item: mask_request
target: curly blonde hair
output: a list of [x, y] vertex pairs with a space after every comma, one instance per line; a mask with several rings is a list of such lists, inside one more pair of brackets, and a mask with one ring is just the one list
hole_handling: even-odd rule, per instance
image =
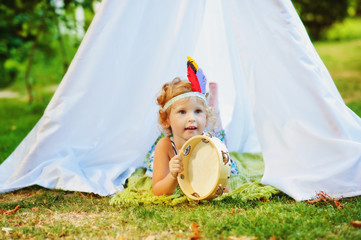
[[[158, 122], [163, 129], [164, 132], [169, 135], [172, 131], [168, 121], [170, 112], [171, 111], [171, 107], [164, 111], [162, 109], [166, 103], [174, 97], [184, 93], [191, 92], [192, 92], [192, 90], [191, 83], [187, 80], [181, 80], [178, 76], [171, 81], [171, 82], [164, 84], [157, 98], [157, 103], [160, 107], [159, 111], [159, 115]], [[208, 119], [211, 119], [212, 117], [211, 113], [211, 109], [205, 104], [204, 105]]]

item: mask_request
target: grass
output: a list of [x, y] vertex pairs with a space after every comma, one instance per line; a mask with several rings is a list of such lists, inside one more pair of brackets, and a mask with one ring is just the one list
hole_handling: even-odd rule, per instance
[[[0, 239], [46, 239], [149, 239], [190, 239], [193, 233], [192, 222], [199, 224], [200, 234], [206, 239], [233, 239], [229, 237], [244, 237], [262, 239], [269, 239], [274, 236], [278, 239], [361, 239], [361, 230], [351, 226], [350, 221], [361, 220], [361, 197], [350, 198], [341, 200], [344, 209], [339, 210], [330, 202], [320, 203], [313, 205], [302, 202], [296, 202], [283, 194], [276, 195], [268, 201], [245, 201], [231, 200], [219, 202], [204, 202], [194, 205], [185, 204], [174, 207], [154, 205], [150, 206], [127, 207], [113, 206], [109, 205], [109, 197], [100, 198], [91, 194], [83, 194], [58, 190], [50, 190], [35, 186], [5, 194], [0, 194], [0, 210], [10, 210], [20, 205], [19, 210], [12, 215], [0, 214]], [[361, 38], [355, 40], [336, 42], [320, 42], [314, 45], [327, 67], [347, 105], [361, 117]], [[0, 99], [0, 163], [6, 159], [36, 123], [42, 114], [51, 97], [51, 93], [42, 92], [42, 87], [38, 85], [36, 99], [34, 105], [28, 105], [24, 99]], [[11, 89], [20, 88], [19, 84]]]
[[22, 206], [17, 212], [11, 215], [0, 215], [0, 228], [7, 227], [13, 228], [8, 233], [4, 231], [0, 232], [0, 238], [29, 238], [42, 239], [47, 238], [56, 239], [60, 238], [103, 239], [171, 239], [188, 239], [193, 235], [192, 222], [199, 224], [200, 234], [206, 239], [228, 239], [228, 237], [255, 237], [259, 239], [268, 239], [275, 235], [277, 239], [361, 239], [361, 230], [351, 226], [350, 221], [360, 218], [361, 198], [349, 198], [341, 201], [344, 207], [341, 211], [328, 202], [315, 205], [311, 205], [304, 202], [296, 202], [283, 194], [273, 197], [269, 202], [257, 201], [242, 202], [235, 200], [224, 202], [206, 202], [195, 205], [184, 205], [173, 207], [154, 205], [122, 208], [118, 206], [110, 206], [108, 203], [109, 197], [101, 198], [88, 194], [82, 194], [57, 190], [48, 190], [38, 187], [32, 187], [11, 193], [0, 195], [0, 203], [1, 209], [12, 209], [17, 205]]
[[361, 98], [361, 38], [356, 40], [341, 42], [321, 42], [314, 44], [318, 52], [329, 71], [335, 83], [345, 102], [348, 104], [355, 102], [360, 102]]
[[51, 96], [48, 93], [41, 98], [38, 98], [34, 104], [30, 105], [25, 101], [20, 99], [0, 99], [0, 117], [1, 121], [0, 132], [0, 164], [13, 152], [16, 147], [28, 133], [36, 123], [38, 121], [50, 99]]

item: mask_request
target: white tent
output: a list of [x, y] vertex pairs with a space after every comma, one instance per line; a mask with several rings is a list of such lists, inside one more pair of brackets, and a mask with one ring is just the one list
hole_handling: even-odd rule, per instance
[[18, 147], [0, 167], [0, 192], [6, 192], [36, 184], [49, 188], [91, 192], [106, 195], [115, 193], [134, 169], [142, 165], [144, 157], [159, 133], [155, 98], [162, 84], [177, 76], [186, 77], [186, 56], [192, 56], [203, 69], [209, 81], [217, 82], [220, 89], [220, 103], [222, 120], [225, 126], [230, 151], [249, 152], [262, 151], [265, 163], [264, 184], [270, 184], [297, 200], [310, 199], [321, 190], [336, 197], [347, 197], [361, 195], [361, 119], [346, 107], [328, 72], [315, 50], [290, 0], [196, 0], [149, 1], [145, 0], [103, 0], [99, 9], [69, 69], [39, 122]]

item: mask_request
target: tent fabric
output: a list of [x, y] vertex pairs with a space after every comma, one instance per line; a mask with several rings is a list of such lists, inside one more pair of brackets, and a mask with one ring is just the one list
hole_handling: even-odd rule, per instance
[[266, 164], [262, 183], [272, 185], [297, 200], [305, 200], [315, 197], [317, 192], [324, 191], [335, 197], [347, 197], [361, 195], [361, 120], [345, 105], [328, 72], [314, 48], [290, 0], [263, 1], [259, 0], [202, 0], [196, 1], [184, 0], [162, 1], [103, 0], [100, 7], [67, 72], [42, 117], [25, 139], [0, 167], [0, 192], [6, 192], [36, 184], [44, 187], [78, 191], [92, 192], [102, 195], [113, 194], [122, 189], [122, 184], [136, 168], [142, 165], [144, 157], [160, 132], [157, 122], [157, 109], [155, 98], [162, 85], [177, 76], [186, 78], [186, 57], [191, 56], [203, 69], [209, 81], [218, 82], [221, 117], [226, 131], [229, 150], [240, 152], [262, 152]]

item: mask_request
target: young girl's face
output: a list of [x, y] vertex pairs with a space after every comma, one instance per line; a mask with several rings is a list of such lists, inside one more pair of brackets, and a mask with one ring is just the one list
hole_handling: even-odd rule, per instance
[[180, 100], [173, 104], [169, 117], [169, 122], [174, 138], [178, 138], [180, 140], [186, 141], [190, 138], [197, 135], [201, 135], [205, 129], [207, 125], [208, 120], [205, 107], [203, 101], [195, 97], [191, 97]]

